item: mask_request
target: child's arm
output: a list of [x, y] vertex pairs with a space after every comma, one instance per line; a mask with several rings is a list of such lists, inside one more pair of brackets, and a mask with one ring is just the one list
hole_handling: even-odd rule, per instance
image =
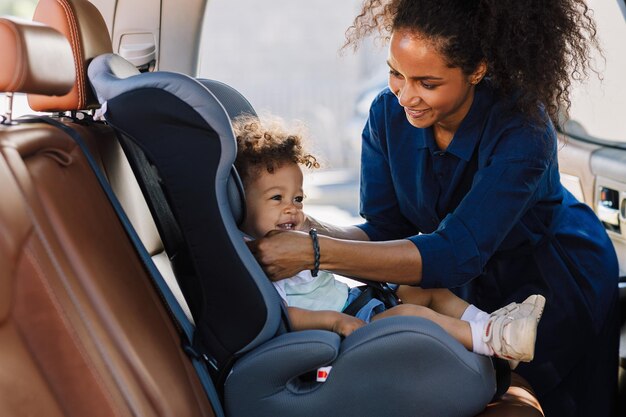
[[355, 330], [367, 324], [360, 319], [340, 312], [328, 310], [318, 311], [308, 310], [295, 307], [288, 307], [289, 318], [291, 322], [293, 330], [300, 330], [319, 329], [332, 331], [342, 336], [347, 336]]
[[305, 220], [300, 230], [307, 232], [311, 228], [315, 228], [321, 234], [338, 239], [349, 240], [370, 241], [369, 236], [361, 229], [355, 226], [340, 226], [318, 220], [307, 214]]

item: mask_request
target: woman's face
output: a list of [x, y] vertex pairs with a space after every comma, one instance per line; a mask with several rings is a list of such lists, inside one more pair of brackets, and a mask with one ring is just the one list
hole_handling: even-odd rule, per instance
[[481, 63], [476, 72], [469, 75], [464, 74], [460, 68], [448, 66], [445, 59], [437, 50], [432, 41], [426, 39], [418, 33], [401, 29], [392, 34], [389, 50], [388, 63], [390, 68], [389, 77], [389, 88], [397, 97], [406, 114], [409, 123], [418, 128], [434, 127], [435, 133], [446, 132], [453, 135], [470, 108], [473, 98], [474, 86], [484, 75], [485, 67]]
[[304, 221], [303, 206], [303, 175], [298, 163], [285, 163], [275, 169], [273, 173], [263, 170], [245, 186], [247, 214], [241, 229], [253, 238], [260, 238], [272, 230], [300, 230]]

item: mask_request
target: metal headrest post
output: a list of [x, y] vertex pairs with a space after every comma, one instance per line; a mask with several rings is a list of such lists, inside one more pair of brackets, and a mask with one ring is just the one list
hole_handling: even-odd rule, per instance
[[1, 117], [3, 118], [1, 122], [3, 124], [10, 124], [12, 123], [13, 101], [13, 93], [11, 92], [7, 92], [5, 93], [6, 99], [6, 111], [4, 115]]

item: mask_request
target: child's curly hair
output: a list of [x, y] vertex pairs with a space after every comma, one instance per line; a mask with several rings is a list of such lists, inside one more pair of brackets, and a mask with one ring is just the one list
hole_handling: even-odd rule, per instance
[[250, 115], [244, 115], [236, 118], [233, 122], [233, 128], [237, 142], [237, 154], [235, 165], [244, 185], [264, 169], [271, 173], [285, 163], [296, 163], [309, 168], [319, 168], [320, 165], [315, 157], [305, 152], [303, 145], [304, 139], [301, 129], [288, 130], [285, 124], [281, 119], [274, 116], [265, 116], [261, 118]]

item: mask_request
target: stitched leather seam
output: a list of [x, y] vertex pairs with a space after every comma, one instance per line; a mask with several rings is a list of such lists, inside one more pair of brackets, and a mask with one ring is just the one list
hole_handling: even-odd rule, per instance
[[83, 65], [82, 67], [83, 59], [79, 35], [75, 13], [67, 1], [57, 0], [57, 3], [61, 5], [65, 14], [66, 19], [69, 26], [69, 35], [74, 57], [74, 63], [77, 81], [76, 85], [78, 93], [78, 98], [77, 109], [81, 109], [84, 105], [85, 100], [83, 96], [83, 84], [84, 80], [83, 73]]
[[87, 367], [104, 394], [108, 397], [114, 413], [118, 416], [120, 415], [117, 405], [113, 398], [109, 389], [102, 379], [100, 373], [96, 370], [88, 356], [85, 347], [76, 333], [75, 327], [68, 320], [64, 309], [57, 298], [46, 279], [38, 259], [32, 251], [32, 249], [26, 247], [24, 251], [25, 256], [30, 260], [33, 267], [40, 282], [43, 286], [51, 302], [52, 303], [69, 335]]

